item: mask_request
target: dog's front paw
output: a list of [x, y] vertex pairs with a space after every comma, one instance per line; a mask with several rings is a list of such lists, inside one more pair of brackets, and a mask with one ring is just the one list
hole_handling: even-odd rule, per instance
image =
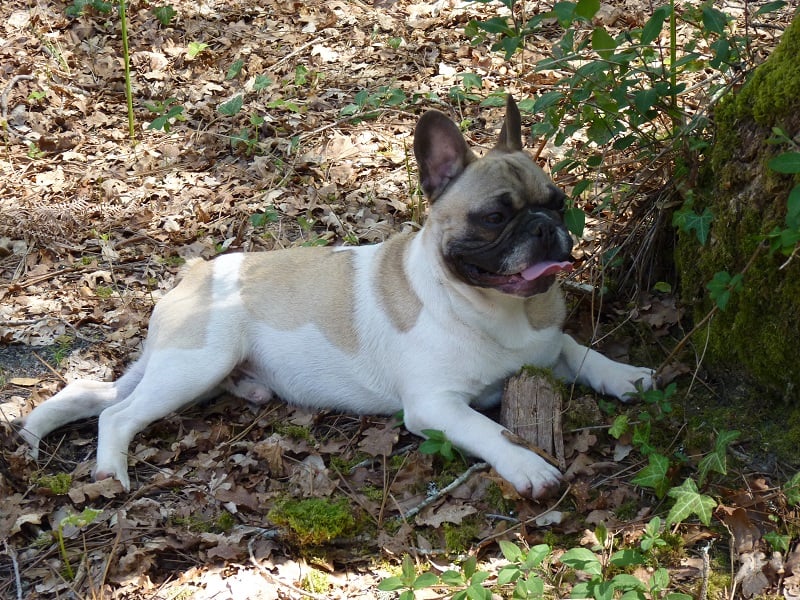
[[614, 396], [624, 402], [629, 402], [636, 398], [636, 394], [640, 391], [646, 391], [656, 387], [656, 375], [654, 370], [646, 367], [639, 367], [617, 363], [617, 368], [614, 372], [609, 374], [609, 380], [606, 384], [606, 393]]
[[520, 495], [535, 498], [541, 497], [558, 488], [561, 481], [561, 473], [555, 468], [535, 453], [523, 448], [515, 448], [513, 452], [500, 464], [493, 465], [498, 474], [512, 484]]

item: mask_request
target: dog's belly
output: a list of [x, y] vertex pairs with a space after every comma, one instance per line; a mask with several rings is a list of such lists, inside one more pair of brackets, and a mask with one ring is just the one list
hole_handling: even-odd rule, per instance
[[310, 324], [289, 331], [275, 329], [261, 323], [256, 326], [256, 337], [247, 356], [247, 375], [270, 390], [280, 399], [295, 405], [318, 409], [322, 408], [362, 414], [392, 414], [402, 408], [398, 392], [392, 386], [393, 382], [381, 374], [382, 366], [366, 363], [362, 352], [350, 353], [330, 343], [326, 336]]

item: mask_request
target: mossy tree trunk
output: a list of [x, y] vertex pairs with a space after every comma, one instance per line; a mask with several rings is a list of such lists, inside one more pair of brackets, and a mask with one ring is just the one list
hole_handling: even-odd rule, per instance
[[[698, 213], [709, 207], [713, 214], [710, 237], [703, 248], [692, 235], [681, 234], [677, 249], [677, 262], [684, 300], [694, 305], [696, 320], [702, 319], [714, 305], [706, 286], [717, 272], [726, 271], [732, 276], [742, 271], [757, 251], [764, 234], [784, 224], [788, 193], [797, 182], [768, 168], [768, 160], [789, 148], [768, 143], [776, 126], [800, 143], [800, 12], [783, 35], [780, 44], [766, 62], [758, 68], [741, 88], [723, 101], [715, 111], [716, 138], [705, 168], [705, 188], [697, 191], [694, 206]], [[714, 316], [709, 326], [698, 332], [694, 341], [701, 350], [707, 344], [706, 365], [721, 375], [738, 374], [772, 397], [797, 401], [800, 396], [800, 257], [786, 263], [786, 255], [761, 251], [745, 273], [741, 290], [733, 293], [726, 309]]]

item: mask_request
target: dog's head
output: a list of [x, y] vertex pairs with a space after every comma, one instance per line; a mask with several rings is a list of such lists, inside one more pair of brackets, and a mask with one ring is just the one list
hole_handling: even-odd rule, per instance
[[555, 272], [570, 269], [572, 241], [563, 221], [564, 194], [522, 149], [521, 116], [513, 98], [508, 96], [505, 120], [496, 146], [480, 160], [470, 149], [455, 123], [439, 111], [430, 111], [423, 115], [415, 129], [414, 150], [419, 169], [421, 186], [431, 206], [427, 227], [436, 229], [444, 262], [455, 276], [469, 285], [495, 289], [504, 293], [526, 297], [546, 291], [555, 282]]

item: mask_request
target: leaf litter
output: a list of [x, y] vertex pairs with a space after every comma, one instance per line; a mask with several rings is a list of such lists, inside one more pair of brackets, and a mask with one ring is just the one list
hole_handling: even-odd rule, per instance
[[[418, 452], [418, 441], [392, 419], [306, 412], [278, 404], [255, 408], [226, 397], [165, 418], [138, 435], [131, 446], [133, 491], [125, 495], [115, 480], [91, 481], [90, 464], [96, 442], [96, 422], [81, 422], [63, 428], [48, 438], [42, 464], [31, 462], [9, 423], [74, 378], [112, 379], [139, 353], [152, 306], [170, 289], [184, 260], [228, 250], [263, 251], [302, 244], [379, 242], [395, 232], [414, 229], [422, 217], [411, 152], [411, 132], [422, 108], [438, 107], [474, 122], [467, 134], [475, 144], [490, 144], [501, 116], [489, 109], [431, 101], [414, 104], [415, 94], [446, 95], [465, 71], [483, 75], [483, 92], [547, 84], [547, 73], [523, 74], [485, 46], [471, 47], [461, 32], [469, 17], [493, 15], [487, 5], [401, 0], [370, 4], [358, 2], [174, 2], [174, 22], [161, 26], [145, 2], [128, 5], [137, 145], [128, 142], [118, 20], [114, 13], [68, 18], [61, 3], [4, 1], [0, 53], [5, 144], [0, 159], [0, 425], [4, 434], [0, 457], [0, 587], [1, 597], [110, 597], [372, 598], [391, 565], [407, 553], [446, 563], [471, 549], [499, 570], [496, 538], [538, 544], [551, 532], [596, 543], [589, 525], [613, 526], [634, 542], [648, 516], [664, 508], [627, 482], [625, 472], [636, 467], [636, 454], [606, 434], [606, 421], [592, 395], [569, 402], [601, 426], [566, 432], [569, 489], [559, 505], [522, 500], [494, 474], [478, 470], [441, 497], [436, 496], [469, 468]], [[770, 518], [797, 519], [778, 491], [753, 485], [746, 490], [718, 491], [725, 501], [717, 512], [730, 534], [683, 535], [688, 553], [671, 566], [674, 579], [690, 587], [703, 574], [702, 550], [711, 538], [735, 547], [736, 585], [747, 598], [782, 586], [788, 598], [800, 595], [798, 551], [767, 555], [763, 535], [775, 529]], [[358, 529], [321, 547], [304, 548], [266, 517], [284, 499], [347, 499]], [[673, 297], [647, 296], [629, 316], [659, 338], [668, 337], [683, 316]], [[621, 0], [604, 4], [599, 16], [608, 28], [641, 25], [646, 11], [636, 2]], [[381, 109], [368, 119], [352, 120], [341, 116], [363, 89], [380, 99]], [[158, 117], [145, 104], [183, 107], [163, 131], [147, 127]], [[588, 339], [596, 329], [595, 314], [576, 314], [575, 332]], [[82, 527], [64, 525], [86, 508], [100, 509], [99, 517]], [[600, 239], [590, 229], [577, 255], [596, 254]], [[460, 527], [467, 532], [459, 547], [444, 533]], [[631, 342], [615, 336], [614, 354], [626, 355]], [[57, 489], [50, 476], [69, 474], [67, 490]], [[65, 578], [65, 559], [71, 564], [75, 577]], [[426, 503], [411, 520], [401, 518]]]

